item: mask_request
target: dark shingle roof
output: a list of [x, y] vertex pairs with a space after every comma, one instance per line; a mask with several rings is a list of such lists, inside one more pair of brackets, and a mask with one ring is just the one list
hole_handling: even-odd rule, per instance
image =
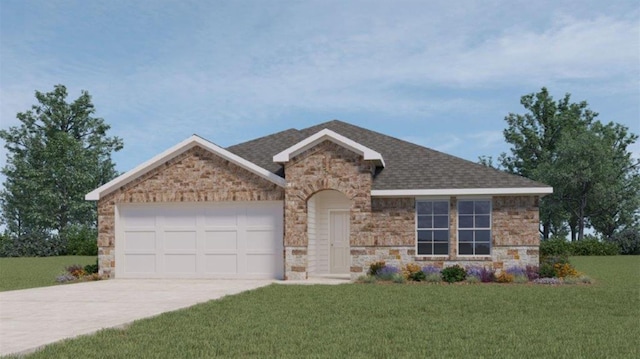
[[375, 177], [372, 190], [424, 189], [442, 189], [548, 187], [547, 185], [522, 177], [510, 174], [450, 155], [395, 138], [340, 121], [335, 120], [300, 130], [292, 129], [287, 130], [229, 147], [228, 150], [280, 176], [284, 175], [281, 165], [273, 162], [273, 156], [308, 137], [324, 129], [328, 129], [381, 153], [386, 165]]

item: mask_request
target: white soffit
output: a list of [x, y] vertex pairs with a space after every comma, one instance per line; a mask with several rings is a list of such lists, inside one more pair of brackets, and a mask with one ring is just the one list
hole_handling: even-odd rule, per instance
[[277, 163], [283, 163], [287, 162], [296, 155], [326, 140], [330, 141], [348, 149], [363, 156], [364, 159], [374, 161], [383, 168], [385, 165], [383, 158], [381, 154], [361, 144], [328, 129], [323, 129], [317, 133], [301, 141], [279, 153], [273, 157], [273, 161]]
[[518, 187], [516, 188], [488, 188], [442, 189], [421, 189], [399, 190], [371, 190], [371, 197], [402, 197], [425, 196], [462, 196], [485, 195], [540, 195], [542, 196], [553, 193], [553, 187]]
[[196, 135], [192, 136], [127, 172], [85, 195], [85, 200], [89, 200], [93, 201], [98, 200], [103, 196], [128, 183], [173, 158], [197, 146], [199, 146], [269, 181], [282, 187], [286, 187], [286, 182], [283, 178], [272, 173], [267, 170], [208, 141]]

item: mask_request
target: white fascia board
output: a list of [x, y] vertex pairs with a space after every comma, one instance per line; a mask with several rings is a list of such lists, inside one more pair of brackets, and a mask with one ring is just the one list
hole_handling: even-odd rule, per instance
[[541, 195], [541, 196], [553, 193], [553, 187], [518, 187], [516, 188], [481, 188], [459, 189], [421, 189], [399, 190], [371, 190], [371, 197], [403, 197], [426, 196], [452, 196], [485, 195]]
[[267, 170], [208, 141], [196, 135], [192, 136], [127, 172], [107, 183], [85, 195], [85, 200], [93, 201], [97, 201], [103, 196], [124, 185], [164, 163], [169, 160], [197, 146], [203, 147], [220, 157], [233, 163], [281, 187], [285, 187], [286, 183], [285, 179], [272, 173]]
[[301, 141], [277, 154], [273, 157], [273, 161], [277, 163], [287, 163], [291, 158], [307, 149], [312, 147], [326, 140], [328, 140], [348, 149], [363, 156], [364, 159], [378, 162], [383, 168], [385, 165], [383, 158], [381, 154], [361, 144], [328, 129], [323, 129], [317, 133]]

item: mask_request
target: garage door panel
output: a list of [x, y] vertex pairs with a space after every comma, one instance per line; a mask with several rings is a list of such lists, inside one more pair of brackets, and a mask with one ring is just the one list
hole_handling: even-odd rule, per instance
[[206, 252], [217, 251], [237, 251], [237, 230], [230, 231], [206, 231], [205, 233], [204, 248]]
[[205, 271], [210, 274], [231, 274], [235, 275], [238, 273], [237, 254], [206, 254], [205, 257]]
[[204, 214], [204, 222], [206, 226], [236, 227], [238, 224], [238, 218], [237, 208], [229, 205], [225, 205], [218, 208], [209, 208], [205, 209]]
[[166, 231], [164, 239], [164, 248], [169, 251], [174, 250], [186, 250], [195, 252], [197, 248], [197, 231]]
[[126, 216], [127, 220], [127, 225], [131, 227], [140, 227], [155, 228], [156, 224], [156, 214], [154, 211], [144, 210], [140, 208], [126, 208], [120, 211], [120, 216]]
[[124, 259], [124, 263], [126, 272], [131, 273], [139, 273], [152, 274], [156, 272], [156, 255], [152, 254], [127, 254]]
[[124, 233], [125, 237], [125, 247], [127, 251], [140, 251], [155, 252], [156, 248], [156, 232], [146, 231], [148, 232], [136, 231], [128, 231]]
[[278, 227], [278, 219], [274, 215], [274, 208], [271, 206], [267, 206], [262, 205], [258, 206], [252, 207], [247, 207], [246, 212], [247, 220], [247, 227], [264, 226], [274, 228]]
[[165, 254], [164, 259], [165, 273], [196, 273], [197, 266], [196, 265], [196, 254]]
[[174, 227], [184, 227], [191, 228], [196, 226], [197, 217], [198, 213], [196, 210], [187, 208], [167, 208], [161, 210], [162, 219], [162, 223], [165, 227], [169, 228]]
[[193, 203], [167, 204], [119, 204], [117, 208], [118, 217], [116, 221], [116, 277], [195, 278], [283, 278], [282, 201], [263, 202]]
[[247, 230], [246, 234], [247, 242], [247, 252], [265, 252], [272, 253], [275, 247], [273, 230], [261, 230]]
[[277, 260], [274, 254], [247, 254], [247, 274], [263, 275], [273, 273], [277, 271], [280, 261]]

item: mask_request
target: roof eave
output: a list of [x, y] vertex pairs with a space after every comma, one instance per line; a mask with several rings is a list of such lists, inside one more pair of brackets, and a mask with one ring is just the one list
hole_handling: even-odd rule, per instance
[[408, 197], [431, 196], [478, 196], [501, 195], [533, 195], [544, 196], [553, 193], [553, 187], [514, 187], [512, 188], [460, 188], [438, 189], [407, 189], [385, 190], [371, 190], [371, 197]]
[[92, 201], [96, 201], [120, 187], [132, 181], [169, 160], [191, 149], [196, 146], [200, 146], [225, 159], [281, 187], [285, 187], [286, 183], [285, 179], [255, 164], [220, 147], [196, 135], [192, 136], [118, 177], [85, 195], [85, 200]]

